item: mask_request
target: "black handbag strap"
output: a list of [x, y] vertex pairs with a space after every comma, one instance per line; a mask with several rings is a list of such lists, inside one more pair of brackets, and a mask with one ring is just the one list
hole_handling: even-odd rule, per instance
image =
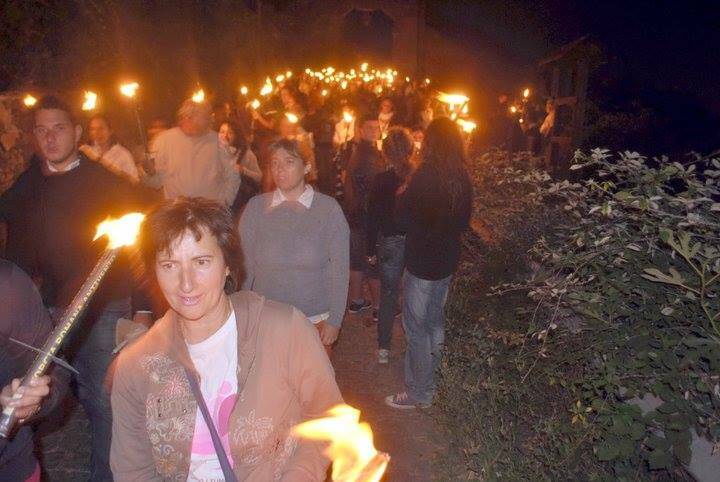
[[238, 482], [228, 459], [221, 441], [215, 426], [213, 422], [203, 397], [196, 376], [185, 366], [185, 372], [194, 396], [209, 430], [214, 447], [216, 453], [226, 482]]

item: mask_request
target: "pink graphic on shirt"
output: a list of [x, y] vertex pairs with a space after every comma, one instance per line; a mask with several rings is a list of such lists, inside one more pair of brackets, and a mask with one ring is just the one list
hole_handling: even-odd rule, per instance
[[[228, 433], [229, 433], [229, 418], [237, 397], [237, 393], [232, 393], [232, 383], [226, 380], [221, 383], [220, 388], [216, 397], [206, 402], [211, 416], [219, 435], [226, 453], [231, 464], [233, 464], [230, 448]], [[205, 423], [201, 413], [198, 410], [195, 432], [193, 438], [191, 450], [193, 454], [208, 455], [214, 455], [215, 451], [209, 429]]]

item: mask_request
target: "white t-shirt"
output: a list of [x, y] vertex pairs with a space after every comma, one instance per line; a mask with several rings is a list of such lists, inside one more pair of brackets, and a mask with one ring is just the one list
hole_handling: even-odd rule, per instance
[[[197, 344], [186, 344], [193, 363], [200, 376], [200, 389], [231, 465], [233, 463], [228, 438], [230, 414], [237, 396], [237, 329], [235, 315], [232, 311], [227, 320], [219, 330], [207, 339]], [[206, 482], [220, 482], [224, 480], [222, 470], [212, 442], [211, 436], [199, 407], [198, 408], [191, 450], [190, 469], [187, 481]]]
[[[119, 171], [127, 176], [132, 182], [137, 183], [139, 180], [139, 174], [132, 155], [129, 150], [118, 143], [115, 143], [112, 147], [101, 156], [100, 162], [112, 171]], [[97, 145], [90, 146], [96, 154], [100, 155], [101, 148]]]

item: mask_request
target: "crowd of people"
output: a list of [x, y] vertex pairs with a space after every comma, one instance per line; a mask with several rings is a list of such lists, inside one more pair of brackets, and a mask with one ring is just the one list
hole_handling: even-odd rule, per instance
[[[378, 351], [367, 354], [372, 363], [389, 364], [394, 321], [401, 317], [407, 344], [405, 352], [405, 385], [384, 399], [389, 408], [410, 409], [431, 405], [444, 336], [444, 305], [460, 253], [460, 236], [469, 226], [473, 191], [465, 165], [466, 137], [441, 105], [434, 103], [426, 83], [405, 82], [384, 90], [366, 87], [360, 82], [332, 89], [308, 75], [285, 80], [261, 107], [247, 99], [216, 104], [189, 99], [181, 103], [174, 128], [155, 118], [148, 126], [148, 146], [126, 147], [117, 142], [110, 117], [95, 114], [84, 125], [60, 97], [44, 96], [34, 108], [34, 131], [37, 150], [30, 167], [0, 199], [0, 220], [7, 224], [6, 251], [0, 269], [0, 308], [0, 376], [2, 409], [14, 408], [21, 419], [20, 430], [7, 441], [0, 440], [0, 480], [40, 480], [40, 468], [33, 456], [30, 426], [63, 398], [71, 376], [56, 365], [48, 375], [19, 386], [30, 356], [9, 338], [36, 345], [56, 321], [105, 248], [93, 240], [94, 228], [105, 218], [136, 210], [147, 213], [135, 252], [126, 250], [105, 279], [63, 352], [75, 369], [74, 386], [90, 421], [92, 440], [90, 480], [323, 480], [329, 462], [318, 442], [296, 439], [290, 429], [301, 421], [319, 417], [342, 400], [331, 365], [333, 347], [349, 314], [368, 311], [377, 323]], [[118, 320], [131, 320], [147, 332], [119, 350]]]

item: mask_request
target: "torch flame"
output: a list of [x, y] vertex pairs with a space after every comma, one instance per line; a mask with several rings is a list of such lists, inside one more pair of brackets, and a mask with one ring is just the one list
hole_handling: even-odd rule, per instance
[[336, 406], [329, 410], [326, 417], [305, 422], [294, 427], [292, 433], [297, 436], [312, 440], [328, 440], [330, 444], [324, 454], [333, 460], [332, 477], [333, 481], [354, 482], [378, 482], [384, 473], [389, 461], [389, 456], [378, 452], [373, 443], [373, 437], [371, 427], [366, 423], [359, 423], [360, 411], [344, 404]]
[[349, 111], [348, 113], [347, 111], [343, 113], [343, 118], [345, 122], [349, 124], [350, 123], [353, 121], [353, 116]]
[[262, 96], [266, 96], [273, 92], [273, 88], [272, 83], [269, 77], [267, 77], [265, 83], [260, 92], [261, 97]]
[[257, 110], [260, 106], [261, 104], [259, 100], [258, 99], [254, 99], [250, 104], [251, 107], [255, 110]]
[[29, 108], [34, 106], [37, 102], [37, 99], [33, 96], [31, 94], [27, 94], [24, 98], [23, 101], [24, 105]]
[[292, 113], [288, 112], [286, 112], [285, 115], [287, 119], [290, 123], [296, 124], [299, 120], [298, 116]]
[[469, 133], [476, 129], [477, 125], [475, 122], [468, 120], [462, 119], [458, 119], [457, 122], [460, 126], [464, 132]]
[[439, 92], [438, 97], [437, 97], [439, 101], [447, 104], [454, 105], [462, 105], [469, 101], [468, 97], [462, 94], [448, 94], [443, 92]]
[[241, 95], [246, 96], [248, 93], [248, 87], [244, 85], [240, 87], [240, 91]]
[[528, 98], [530, 94], [530, 90], [529, 88], [525, 88], [523, 92], [523, 97], [527, 99]]
[[82, 105], [82, 111], [88, 111], [96, 109], [97, 99], [97, 94], [91, 91], [84, 91], [84, 101]]
[[132, 82], [130, 83], [122, 84], [120, 87], [121, 94], [132, 99], [135, 95], [140, 85], [136, 82]]
[[510, 108], [510, 112], [514, 114], [517, 113], [518, 110], [516, 106], [511, 106]]
[[204, 102], [205, 98], [205, 94], [203, 89], [201, 87], [200, 89], [194, 92], [191, 97], [192, 101], [196, 103], [200, 103]]
[[139, 230], [140, 226], [144, 219], [144, 214], [135, 212], [127, 214], [118, 219], [109, 218], [99, 224], [97, 228], [96, 234], [93, 241], [106, 234], [109, 239], [108, 249], [116, 249], [124, 246], [128, 246], [135, 243]]
[[360, 70], [363, 72], [366, 72], [368, 68], [368, 64], [367, 62], [363, 62], [360, 66]]

